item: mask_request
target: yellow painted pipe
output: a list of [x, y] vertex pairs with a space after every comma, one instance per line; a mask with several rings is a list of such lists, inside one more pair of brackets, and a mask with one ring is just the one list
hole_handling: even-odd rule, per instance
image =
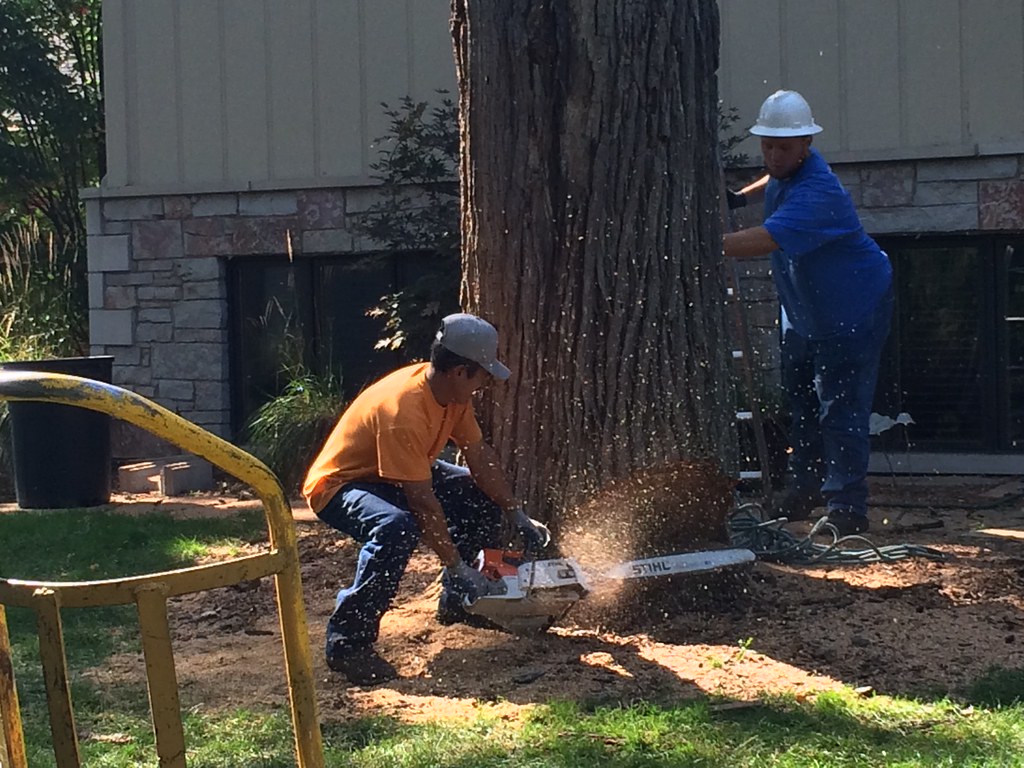
[[59, 592], [47, 589], [39, 589], [34, 607], [36, 611], [44, 682], [50, 714], [51, 733], [54, 751], [58, 768], [80, 768], [81, 763], [77, 735], [75, 727], [60, 613]]
[[0, 602], [21, 607], [31, 607], [33, 593], [40, 588], [60, 590], [63, 607], [95, 607], [132, 604], [137, 588], [156, 580], [166, 585], [170, 597], [228, 586], [273, 575], [284, 568], [287, 560], [280, 550], [239, 557], [234, 560], [151, 574], [114, 579], [83, 582], [60, 582], [13, 579], [0, 579]]
[[4, 605], [0, 603], [0, 718], [2, 722], [3, 753], [0, 757], [0, 765], [12, 768], [27, 768], [27, 762], [20, 710], [16, 687], [11, 649]]
[[136, 602], [140, 625], [147, 678], [150, 706], [160, 768], [185, 768], [185, 745], [178, 692], [178, 688], [167, 613], [167, 587], [158, 581], [139, 587], [136, 592]]
[[[323, 768], [323, 754], [301, 582], [294, 519], [279, 481], [267, 466], [237, 447], [139, 395], [110, 384], [61, 374], [34, 372], [0, 371], [0, 399], [50, 402], [86, 408], [108, 414], [146, 430], [202, 458], [251, 486], [261, 498], [266, 516], [271, 552], [225, 563], [160, 574], [96, 582], [59, 583], [0, 580], [0, 602], [20, 603], [30, 587], [36, 595], [49, 592], [63, 597], [66, 585], [68, 605], [101, 605], [133, 602], [136, 590], [149, 581], [158, 580], [165, 584], [169, 595], [222, 586], [275, 572], [275, 583], [299, 768]], [[74, 729], [69, 698], [65, 706], [58, 704], [58, 716], [67, 717], [73, 735]], [[59, 611], [56, 616], [59, 639]]]

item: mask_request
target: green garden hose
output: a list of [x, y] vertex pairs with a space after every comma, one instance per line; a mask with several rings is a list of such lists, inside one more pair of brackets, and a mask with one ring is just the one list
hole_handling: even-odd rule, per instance
[[[898, 561], [913, 557], [921, 557], [938, 561], [945, 560], [945, 554], [934, 548], [911, 544], [895, 544], [878, 546], [862, 535], [839, 536], [835, 528], [823, 517], [816, 522], [806, 536], [800, 537], [785, 529], [786, 518], [768, 518], [762, 506], [753, 501], [741, 505], [731, 514], [727, 522], [731, 545], [751, 549], [760, 560], [795, 565], [843, 564], [848, 565]], [[820, 534], [832, 535], [831, 543], [814, 542], [814, 537]]]

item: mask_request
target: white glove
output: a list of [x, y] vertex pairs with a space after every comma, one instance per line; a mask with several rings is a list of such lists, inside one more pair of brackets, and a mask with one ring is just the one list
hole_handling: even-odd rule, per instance
[[541, 551], [550, 543], [551, 533], [547, 526], [527, 515], [522, 505], [518, 505], [513, 511], [510, 520], [516, 531], [520, 535], [525, 551], [535, 553]]

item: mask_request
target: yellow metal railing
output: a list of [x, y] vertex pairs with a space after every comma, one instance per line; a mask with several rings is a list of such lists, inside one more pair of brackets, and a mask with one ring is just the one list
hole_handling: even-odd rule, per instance
[[279, 480], [264, 464], [233, 445], [143, 397], [110, 384], [60, 374], [0, 371], [0, 400], [49, 402], [80, 407], [108, 414], [146, 430], [202, 458], [251, 486], [261, 498], [267, 519], [270, 547], [266, 552], [207, 565], [116, 579], [81, 582], [32, 581], [0, 577], [0, 718], [2, 722], [0, 765], [12, 768], [28, 768], [4, 605], [24, 606], [35, 610], [55, 757], [59, 768], [79, 768], [81, 762], [71, 699], [60, 612], [62, 608], [135, 604], [140, 623], [152, 719], [160, 768], [184, 768], [185, 744], [167, 614], [167, 598], [270, 576], [274, 577], [298, 764], [299, 768], [323, 768], [323, 756], [293, 518]]

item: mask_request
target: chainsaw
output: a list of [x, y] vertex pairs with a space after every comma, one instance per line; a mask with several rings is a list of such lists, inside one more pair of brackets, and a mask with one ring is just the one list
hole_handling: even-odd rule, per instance
[[542, 632], [566, 615], [570, 609], [592, 591], [592, 584], [610, 580], [645, 579], [710, 571], [752, 563], [756, 558], [750, 549], [734, 548], [683, 553], [627, 561], [617, 564], [598, 574], [587, 575], [574, 558], [531, 559], [524, 552], [496, 549], [482, 549], [473, 565], [496, 584], [491, 592], [472, 601], [464, 601], [465, 611], [484, 617], [499, 627], [516, 634]]

